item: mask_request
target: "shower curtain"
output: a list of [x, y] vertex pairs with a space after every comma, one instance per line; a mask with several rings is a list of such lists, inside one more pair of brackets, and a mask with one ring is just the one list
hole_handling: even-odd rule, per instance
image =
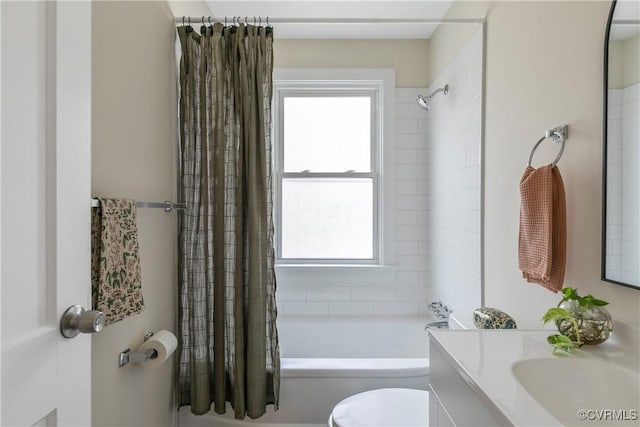
[[179, 86], [180, 196], [187, 206], [179, 224], [179, 297], [178, 404], [189, 405], [194, 415], [209, 412], [212, 402], [216, 413], [224, 413], [227, 400], [232, 404], [236, 418], [256, 418], [264, 414], [268, 403], [278, 407], [279, 387], [279, 350], [276, 320], [272, 203], [271, 109], [273, 60], [271, 28], [243, 25], [226, 27], [218, 23], [204, 28], [199, 35], [189, 27], [178, 27], [181, 49]]

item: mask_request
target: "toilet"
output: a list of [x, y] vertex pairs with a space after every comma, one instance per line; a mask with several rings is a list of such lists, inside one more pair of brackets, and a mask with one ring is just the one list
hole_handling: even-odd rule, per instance
[[387, 388], [363, 392], [349, 397], [343, 400], [335, 406], [328, 420], [328, 427], [427, 427], [429, 419], [428, 410], [429, 404], [427, 391], [401, 388]]

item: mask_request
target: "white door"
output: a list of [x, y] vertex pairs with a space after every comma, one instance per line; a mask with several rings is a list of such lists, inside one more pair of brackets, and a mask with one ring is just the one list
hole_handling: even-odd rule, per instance
[[70, 305], [90, 306], [90, 209], [91, 73], [91, 6], [89, 2], [0, 1], [1, 80], [0, 223], [1, 337], [1, 426], [89, 426], [91, 422], [91, 338], [87, 333], [72, 339], [63, 338], [59, 331], [59, 319]]

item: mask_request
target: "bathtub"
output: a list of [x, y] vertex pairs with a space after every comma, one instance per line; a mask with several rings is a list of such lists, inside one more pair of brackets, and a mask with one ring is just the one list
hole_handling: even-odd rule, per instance
[[326, 427], [328, 417], [333, 407], [344, 398], [363, 391], [388, 387], [402, 387], [426, 390], [428, 385], [429, 364], [428, 359], [428, 338], [424, 329], [425, 319], [412, 317], [386, 317], [370, 318], [284, 317], [277, 320], [281, 352], [281, 379], [280, 408], [276, 412], [270, 405], [265, 415], [257, 420], [235, 420], [229, 405], [225, 415], [209, 414], [202, 416], [193, 416], [186, 407], [180, 410], [180, 427], [262, 426], [266, 427], [321, 426]]

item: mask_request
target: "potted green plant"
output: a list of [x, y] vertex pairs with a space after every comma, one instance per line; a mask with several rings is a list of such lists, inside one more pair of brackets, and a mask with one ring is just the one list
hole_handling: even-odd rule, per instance
[[562, 289], [563, 297], [557, 307], [549, 309], [542, 318], [544, 324], [554, 321], [560, 334], [550, 335], [547, 340], [554, 348], [554, 353], [561, 351], [569, 352], [574, 348], [580, 347], [584, 344], [592, 345], [601, 343], [608, 339], [613, 329], [611, 315], [604, 307], [608, 302], [594, 298], [591, 294], [584, 297], [579, 296], [577, 290], [570, 287]]

